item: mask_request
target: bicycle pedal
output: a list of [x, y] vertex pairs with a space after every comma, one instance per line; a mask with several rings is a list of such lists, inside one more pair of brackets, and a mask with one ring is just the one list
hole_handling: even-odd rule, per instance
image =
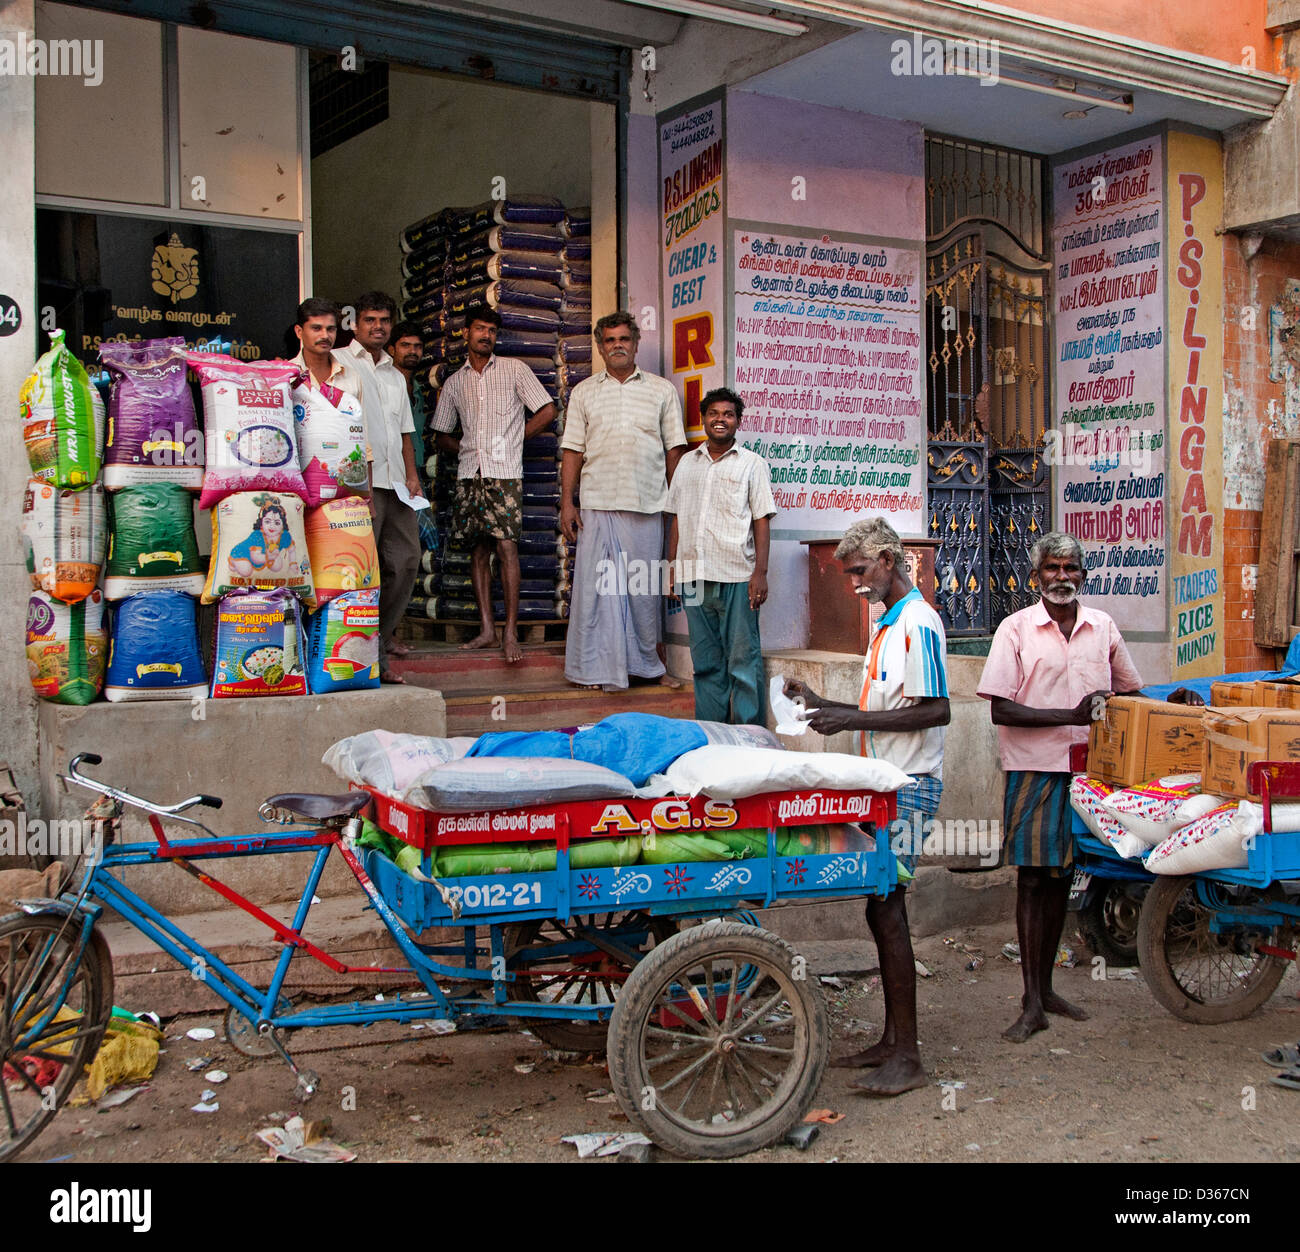
[[295, 1098], [300, 1102], [304, 1103], [311, 1099], [319, 1088], [320, 1082], [319, 1076], [315, 1071], [305, 1070], [299, 1072], [295, 1089]]

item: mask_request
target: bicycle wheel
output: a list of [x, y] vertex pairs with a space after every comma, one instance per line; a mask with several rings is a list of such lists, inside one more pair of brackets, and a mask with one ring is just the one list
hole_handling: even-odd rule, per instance
[[[1278, 926], [1271, 931], [1246, 924], [1232, 925], [1233, 911], [1247, 911], [1281, 897], [1278, 885], [1263, 891], [1183, 877], [1164, 877], [1154, 882], [1143, 903], [1138, 926], [1138, 944], [1142, 973], [1156, 1000], [1176, 1017], [1195, 1024], [1213, 1024], [1242, 1019], [1260, 1007], [1273, 993], [1286, 971], [1287, 961], [1256, 951], [1259, 943], [1290, 949], [1293, 935], [1290, 928]], [[1216, 918], [1221, 928], [1216, 932], [1210, 928]]]
[[0, 1163], [16, 1155], [31, 1142], [56, 1113], [98, 1050], [112, 1009], [112, 966], [107, 944], [96, 931], [78, 960], [81, 921], [54, 915], [17, 915], [0, 919]]

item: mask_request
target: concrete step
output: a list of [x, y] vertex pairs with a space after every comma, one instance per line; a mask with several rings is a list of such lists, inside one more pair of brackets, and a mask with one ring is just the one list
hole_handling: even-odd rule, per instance
[[514, 665], [506, 662], [499, 647], [468, 651], [463, 650], [457, 645], [427, 645], [413, 649], [406, 657], [392, 659], [392, 668], [410, 683], [437, 688], [445, 693], [485, 689], [496, 683], [495, 689], [517, 689], [521, 682], [532, 687], [540, 680], [560, 687], [564, 682], [564, 644], [559, 644], [523, 645], [524, 658]]

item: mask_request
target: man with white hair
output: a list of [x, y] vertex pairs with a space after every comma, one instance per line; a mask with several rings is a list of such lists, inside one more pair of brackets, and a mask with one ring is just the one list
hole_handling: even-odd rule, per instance
[[916, 785], [899, 791], [893, 848], [900, 864], [900, 885], [885, 898], [870, 897], [865, 915], [879, 954], [886, 1013], [882, 1039], [869, 1049], [832, 1062], [835, 1066], [876, 1069], [851, 1085], [873, 1096], [892, 1096], [928, 1084], [917, 1041], [915, 968], [903, 890], [920, 853], [924, 822], [936, 814], [942, 792], [942, 769], [945, 729], [951, 718], [945, 667], [946, 643], [942, 620], [909, 580], [901, 538], [883, 517], [853, 523], [835, 553], [857, 596], [885, 605], [864, 660], [862, 689], [857, 707], [822, 698], [801, 682], [786, 682], [784, 694], [817, 711], [808, 720], [812, 729], [826, 735], [854, 729], [861, 754], [889, 761], [911, 775]]
[[1030, 560], [1041, 598], [1038, 603], [1009, 616], [997, 628], [977, 692], [991, 702], [991, 719], [998, 728], [999, 752], [1005, 776], [1003, 831], [1004, 862], [1018, 866], [1016, 918], [1024, 990], [1021, 1016], [1003, 1034], [1009, 1041], [1023, 1042], [1048, 1026], [1048, 1013], [1085, 1021], [1087, 1013], [1052, 991], [1053, 968], [1065, 919], [1072, 872], [1072, 841], [1069, 798], [1071, 744], [1087, 742], [1089, 723], [1104, 713], [1104, 699], [1113, 693], [1133, 694], [1143, 685], [1116, 624], [1105, 612], [1080, 605], [1078, 597], [1085, 578], [1081, 544], [1063, 532], [1048, 532], [1031, 548]]

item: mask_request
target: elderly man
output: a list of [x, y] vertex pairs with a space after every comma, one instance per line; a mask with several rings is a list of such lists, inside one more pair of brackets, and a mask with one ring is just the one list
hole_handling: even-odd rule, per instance
[[[620, 312], [601, 317], [593, 332], [606, 369], [574, 387], [566, 410], [561, 473], [561, 530], [566, 540], [577, 545], [565, 668], [566, 677], [574, 684], [614, 691], [627, 689], [631, 678], [658, 679], [663, 686], [680, 687], [682, 682], [668, 675], [658, 652], [661, 629], [664, 535], [663, 516], [672, 475], [687, 446], [680, 403], [671, 382], [635, 366], [640, 333], [630, 313]], [[574, 500], [580, 485], [581, 513]]]
[[1047, 1013], [1085, 1020], [1088, 1014], [1052, 991], [1053, 968], [1066, 913], [1073, 858], [1069, 802], [1071, 744], [1087, 742], [1089, 723], [1101, 715], [1107, 695], [1135, 693], [1143, 684], [1115, 623], [1106, 613], [1080, 605], [1078, 598], [1084, 579], [1082, 546], [1070, 535], [1055, 531], [1042, 536], [1030, 553], [1041, 601], [1006, 618], [997, 629], [977, 692], [991, 702], [991, 719], [998, 728], [1000, 758], [1005, 775], [1003, 831], [1005, 863], [1018, 866], [1017, 923], [1023, 982], [1022, 1013], [1003, 1036], [1020, 1043], [1048, 1026]]
[[[901, 539], [883, 517], [853, 523], [835, 552], [857, 595], [885, 606], [864, 659], [861, 694], [857, 707], [822, 698], [801, 682], [786, 682], [785, 694], [816, 710], [808, 720], [812, 729], [826, 735], [857, 730], [859, 753], [889, 761], [911, 775], [917, 786], [899, 791], [893, 847], [908, 881], [921, 849], [919, 836], [926, 818], [933, 818], [940, 802], [945, 728], [951, 718], [945, 667], [946, 639], [941, 619], [909, 579]], [[872, 1096], [892, 1096], [925, 1085], [928, 1080], [919, 1055], [916, 1025], [915, 965], [905, 905], [903, 882], [886, 897], [869, 899], [865, 915], [879, 954], [886, 1011], [883, 1038], [871, 1048], [832, 1063], [839, 1066], [877, 1069], [851, 1085]]]

